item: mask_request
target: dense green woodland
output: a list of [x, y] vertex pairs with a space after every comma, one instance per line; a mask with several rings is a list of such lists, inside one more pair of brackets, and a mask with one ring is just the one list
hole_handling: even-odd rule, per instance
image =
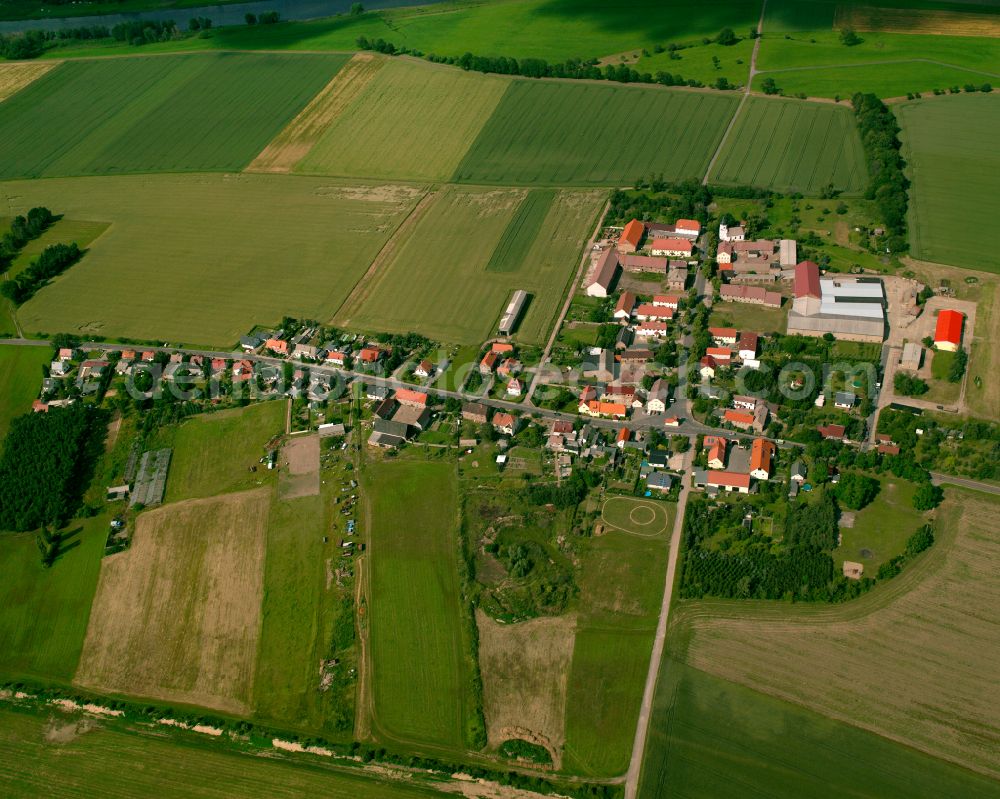
[[0, 457], [0, 530], [26, 531], [45, 526], [58, 527], [67, 522], [78, 508], [102, 445], [107, 423], [107, 411], [77, 403], [65, 408], [52, 408], [46, 413], [31, 413], [13, 420]]

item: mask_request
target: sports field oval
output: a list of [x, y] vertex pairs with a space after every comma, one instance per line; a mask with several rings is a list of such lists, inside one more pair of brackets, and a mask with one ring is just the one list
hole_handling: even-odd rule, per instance
[[607, 526], [632, 535], [647, 537], [655, 537], [667, 531], [669, 520], [668, 509], [663, 503], [654, 501], [622, 496], [609, 497], [602, 506], [601, 515], [602, 520]]

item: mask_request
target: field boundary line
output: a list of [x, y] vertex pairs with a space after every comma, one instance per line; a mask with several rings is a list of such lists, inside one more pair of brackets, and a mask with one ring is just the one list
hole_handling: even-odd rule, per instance
[[[429, 189], [409, 212], [373, 259], [370, 266], [357, 282], [350, 293], [331, 316], [331, 320], [335, 320], [344, 313], [349, 313], [364, 302], [375, 288], [374, 278], [383, 266], [395, 252], [400, 240], [408, 238], [409, 231], [419, 222], [433, 202], [442, 192], [437, 189]], [[351, 320], [348, 316], [346, 319], [341, 319], [341, 323], [346, 326]]]
[[907, 59], [894, 59], [823, 65], [819, 66], [809, 66], [787, 67], [763, 70], [755, 74], [784, 73], [802, 71], [816, 71], [830, 69], [845, 69], [854, 67], [875, 66], [890, 64], [925, 63], [966, 72], [984, 75], [989, 77], [1000, 78], [1000, 74], [990, 72], [978, 69], [925, 58], [909, 58]]

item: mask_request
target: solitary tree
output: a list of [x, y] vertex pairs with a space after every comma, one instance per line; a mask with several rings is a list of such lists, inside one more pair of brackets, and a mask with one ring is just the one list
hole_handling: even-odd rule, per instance
[[364, 5], [360, 2], [356, 2], [351, 5], [350, 10], [350, 16], [356, 16], [361, 15], [364, 11]]
[[721, 31], [716, 40], [718, 44], [728, 46], [738, 43], [738, 38], [732, 29], [728, 27], [724, 27]]
[[840, 41], [846, 46], [854, 46], [861, 43], [861, 39], [854, 30], [852, 27], [845, 27], [840, 30]]

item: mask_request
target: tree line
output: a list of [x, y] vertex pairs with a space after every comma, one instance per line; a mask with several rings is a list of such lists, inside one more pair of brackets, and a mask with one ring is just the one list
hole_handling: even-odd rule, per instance
[[46, 413], [30, 413], [13, 420], [0, 456], [0, 529], [25, 531], [47, 526], [58, 528], [71, 518], [79, 506], [83, 492], [89, 483], [94, 464], [100, 454], [107, 422], [107, 411], [81, 404], [75, 404], [64, 408], [52, 408]]
[[82, 257], [83, 252], [75, 242], [68, 244], [57, 243], [46, 247], [34, 262], [12, 279], [4, 281], [0, 288], [0, 294], [18, 305], [24, 303], [52, 278], [62, 273]]
[[46, 207], [35, 207], [30, 209], [27, 215], [19, 215], [14, 218], [9, 229], [0, 240], [0, 273], [5, 272], [26, 244], [41, 235], [58, 218]]
[[876, 95], [857, 93], [852, 99], [869, 171], [870, 179], [866, 197], [875, 201], [886, 227], [885, 246], [895, 254], [907, 250], [907, 233], [906, 220], [908, 200], [907, 193], [909, 182], [904, 174], [905, 162], [901, 154], [901, 143], [898, 136], [900, 129], [893, 113]]
[[[558, 78], [599, 80], [626, 83], [658, 84], [668, 86], [704, 87], [703, 82], [664, 71], [650, 72], [640, 72], [623, 64], [600, 66], [597, 59], [571, 59], [553, 64], [538, 58], [516, 58], [504, 56], [482, 56], [467, 52], [458, 57], [425, 54], [421, 51], [398, 46], [381, 38], [373, 39], [362, 36], [355, 40], [359, 49], [375, 51], [390, 55], [409, 54], [436, 63], [442, 63], [457, 66], [466, 71], [475, 71], [491, 74], [515, 75], [534, 78]], [[737, 89], [721, 76], [712, 86], [718, 89]]]

